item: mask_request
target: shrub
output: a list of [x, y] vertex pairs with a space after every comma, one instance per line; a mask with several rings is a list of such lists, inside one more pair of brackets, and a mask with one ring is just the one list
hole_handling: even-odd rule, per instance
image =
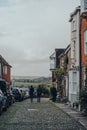
[[87, 116], [87, 68], [86, 66], [85, 73], [86, 77], [85, 81], [85, 85], [84, 89], [82, 89], [80, 96], [80, 100], [81, 108], [85, 115]]

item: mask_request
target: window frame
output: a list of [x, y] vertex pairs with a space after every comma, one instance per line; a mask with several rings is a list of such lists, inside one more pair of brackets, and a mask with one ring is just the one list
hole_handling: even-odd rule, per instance
[[74, 93], [75, 91], [76, 93], [77, 87], [77, 72], [73, 72], [73, 89], [72, 87]]
[[76, 30], [76, 21], [74, 19], [72, 22], [72, 32]]
[[3, 74], [6, 75], [7, 75], [8, 71], [6, 70], [8, 69], [6, 65], [4, 66], [3, 67]]
[[87, 28], [84, 32], [84, 54], [87, 55]]

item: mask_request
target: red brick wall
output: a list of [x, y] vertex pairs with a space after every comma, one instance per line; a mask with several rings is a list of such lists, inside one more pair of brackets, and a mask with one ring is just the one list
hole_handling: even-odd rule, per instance
[[7, 74], [3, 74], [3, 79], [5, 79], [10, 85], [11, 81], [11, 67], [9, 66], [7, 66]]
[[[84, 32], [87, 28], [87, 19], [86, 18], [82, 16], [81, 23], [81, 59], [82, 73], [82, 87], [84, 87], [84, 67], [87, 66], [87, 56], [84, 52]], [[85, 15], [87, 15], [86, 13]]]
[[82, 62], [83, 66], [85, 64], [87, 64], [86, 61], [87, 63], [87, 55], [84, 54], [84, 32], [87, 28], [87, 20], [84, 18], [82, 18], [81, 31], [81, 44], [82, 56]]

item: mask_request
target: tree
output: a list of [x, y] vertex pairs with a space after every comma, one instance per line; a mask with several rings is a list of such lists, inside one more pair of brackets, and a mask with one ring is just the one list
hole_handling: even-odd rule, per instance
[[63, 96], [63, 90], [62, 81], [64, 74], [64, 69], [62, 68], [57, 68], [55, 71], [55, 73], [57, 81], [57, 90], [59, 91], [61, 99]]
[[64, 58], [64, 70], [66, 71], [67, 70], [67, 66], [69, 61], [68, 60], [68, 55], [66, 54]]
[[85, 82], [85, 86], [82, 90], [80, 95], [80, 99], [81, 109], [83, 110], [85, 115], [87, 116], [87, 68], [86, 66], [85, 73], [86, 77]]

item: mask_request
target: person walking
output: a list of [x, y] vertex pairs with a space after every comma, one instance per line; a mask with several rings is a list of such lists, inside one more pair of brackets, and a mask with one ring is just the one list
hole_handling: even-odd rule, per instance
[[40, 84], [37, 89], [37, 102], [40, 102], [42, 91]]
[[34, 90], [33, 86], [31, 85], [29, 92], [31, 104], [33, 102], [33, 98]]
[[55, 102], [56, 101], [57, 91], [55, 87], [56, 86], [53, 86], [51, 91], [52, 95], [52, 101]]

